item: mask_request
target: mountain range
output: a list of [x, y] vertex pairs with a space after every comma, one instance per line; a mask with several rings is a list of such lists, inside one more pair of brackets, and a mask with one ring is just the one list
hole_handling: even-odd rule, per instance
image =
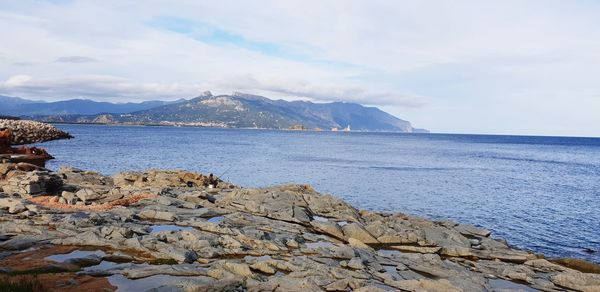
[[149, 101], [138, 103], [120, 103], [100, 102], [84, 99], [76, 99], [53, 102], [44, 102], [0, 95], [0, 115], [9, 115], [49, 122], [119, 124], [166, 125], [179, 125], [233, 128], [298, 129], [340, 129], [349, 127], [353, 130], [367, 131], [414, 132], [428, 132], [425, 130], [413, 128], [410, 122], [395, 117], [375, 107], [367, 107], [359, 104], [343, 102], [317, 103], [306, 101], [296, 101], [274, 100], [260, 96], [242, 93], [234, 93], [230, 95], [213, 95], [208, 91], [195, 98], [172, 101]]

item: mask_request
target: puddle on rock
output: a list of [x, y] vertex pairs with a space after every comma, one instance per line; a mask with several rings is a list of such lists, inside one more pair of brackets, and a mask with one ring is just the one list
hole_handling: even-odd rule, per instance
[[325, 241], [318, 241], [316, 242], [307, 242], [305, 243], [308, 249], [327, 248], [334, 248], [336, 247], [333, 243]]
[[511, 281], [500, 279], [489, 279], [489, 283], [491, 288], [491, 291], [503, 291], [507, 290], [514, 291], [534, 292], [539, 291], [535, 289], [523, 284], [516, 283]]
[[118, 274], [107, 277], [110, 284], [117, 287], [117, 291], [145, 291], [167, 285], [180, 284], [185, 281], [196, 281], [201, 280], [202, 276], [180, 276], [160, 275], [156, 275], [144, 278], [132, 280], [125, 277], [125, 276]]
[[174, 225], [153, 225], [151, 226], [150, 227], [150, 231], [151, 233], [155, 233], [163, 231], [188, 231], [193, 229], [193, 227], [185, 227]]
[[105, 257], [106, 253], [100, 250], [89, 251], [78, 250], [65, 254], [58, 254], [49, 256], [45, 258], [45, 259], [61, 263], [74, 259], [78, 259], [95, 256], [101, 257]]
[[379, 249], [381, 250], [377, 250], [377, 253], [382, 256], [389, 257], [393, 257], [401, 254], [401, 252], [397, 250]]
[[224, 216], [214, 216], [216, 217], [212, 217], [206, 220], [209, 222], [214, 223], [216, 224], [222, 222], [224, 220]]

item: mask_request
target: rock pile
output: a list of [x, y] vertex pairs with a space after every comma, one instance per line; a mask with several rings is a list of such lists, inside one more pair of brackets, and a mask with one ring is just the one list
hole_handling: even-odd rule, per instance
[[49, 124], [27, 120], [22, 120], [0, 119], [0, 130], [5, 129], [9, 129], [12, 133], [10, 143], [13, 145], [20, 145], [29, 144], [61, 139], [68, 139], [73, 138], [70, 134], [59, 129]]
[[[444, 221], [432, 221], [402, 214], [381, 213], [358, 210], [336, 197], [319, 194], [309, 186], [289, 185], [255, 189], [243, 189], [209, 176], [182, 171], [151, 171], [140, 173], [124, 173], [109, 177], [96, 173], [63, 167], [57, 174], [63, 183], [58, 192], [46, 198], [55, 201], [51, 206], [40, 200], [43, 196], [32, 198], [25, 192], [0, 198], [0, 266], [6, 275], [13, 275], [48, 269], [61, 271], [62, 287], [51, 286], [56, 280], [42, 283], [48, 289], [76, 289], [93, 279], [105, 289], [137, 290], [131, 287], [157, 288], [153, 291], [203, 291], [207, 290], [264, 291], [501, 291], [507, 290], [540, 291], [600, 291], [600, 275], [580, 271], [545, 259], [541, 256], [511, 247], [505, 242], [490, 237], [490, 231], [475, 226]], [[38, 259], [40, 254], [49, 255], [54, 251], [69, 259], [61, 262]], [[111, 208], [95, 210], [90, 207], [112, 203]], [[21, 258], [29, 258], [27, 268], [22, 263]], [[128, 206], [121, 206], [117, 203], [128, 199]]]

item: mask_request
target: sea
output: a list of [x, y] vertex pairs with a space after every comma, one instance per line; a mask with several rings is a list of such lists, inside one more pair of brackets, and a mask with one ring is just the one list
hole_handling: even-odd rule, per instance
[[318, 191], [342, 198], [360, 209], [410, 214], [437, 220], [449, 220], [477, 225], [492, 230], [494, 237], [506, 239], [510, 245], [543, 254], [549, 257], [574, 257], [600, 263], [600, 138], [483, 135], [338, 132], [318, 132], [178, 127], [80, 125], [57, 124], [76, 138], [40, 144], [56, 158], [49, 163], [49, 168], [57, 169], [62, 165], [97, 171], [109, 175], [123, 171], [152, 169], [183, 169], [214, 174], [242, 187], [258, 187], [289, 183], [310, 184]]

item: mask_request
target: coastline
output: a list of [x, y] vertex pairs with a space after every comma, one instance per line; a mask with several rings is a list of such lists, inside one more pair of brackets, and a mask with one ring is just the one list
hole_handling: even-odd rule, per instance
[[[234, 186], [215, 177], [184, 171], [158, 171], [120, 173], [110, 177], [93, 172], [67, 168], [52, 172], [42, 169], [23, 171], [22, 166], [5, 164], [1, 170], [6, 179], [0, 181], [0, 186], [6, 194], [1, 197], [0, 247], [4, 252], [0, 262], [5, 277], [34, 273], [57, 277], [70, 277], [76, 283], [100, 283], [109, 289], [146, 284], [158, 276], [166, 279], [159, 285], [179, 292], [214, 287], [274, 291], [341, 291], [416, 290], [439, 291], [491, 291], [508, 288], [521, 289], [596, 291], [600, 288], [598, 265], [581, 261], [556, 263], [530, 252], [512, 248], [503, 240], [490, 238], [490, 231], [470, 225], [444, 221], [432, 221], [399, 213], [382, 213], [358, 210], [336, 197], [319, 194], [307, 185], [290, 185], [251, 189]], [[15, 258], [24, 253], [33, 256], [67, 252], [83, 254], [57, 263], [41, 257], [36, 265], [22, 266]], [[52, 266], [54, 273], [44, 273]]]
[[157, 127], [180, 128], [194, 128], [209, 129], [254, 130], [276, 131], [297, 132], [320, 132], [343, 133], [383, 133], [406, 134], [438, 134], [436, 133], [419, 131], [411, 132], [394, 131], [374, 130], [351, 130], [347, 131], [343, 130], [338, 130], [316, 129], [308, 128], [300, 130], [299, 129], [281, 128], [267, 128], [245, 127], [228, 127], [206, 126], [187, 124], [166, 124], [154, 123], [150, 124], [138, 123], [105, 123], [83, 122], [73, 122], [51, 121], [42, 121], [45, 123], [56, 125], [91, 125], [106, 126], [125, 127], [129, 126], [134, 127]]

